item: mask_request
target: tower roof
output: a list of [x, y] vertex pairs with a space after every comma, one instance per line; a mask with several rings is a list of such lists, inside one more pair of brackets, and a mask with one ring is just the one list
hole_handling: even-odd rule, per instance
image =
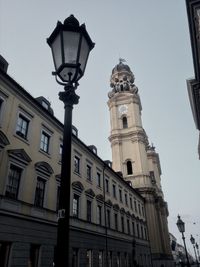
[[125, 60], [120, 58], [119, 61], [119, 62], [112, 70], [111, 78], [110, 79], [110, 87], [113, 88], [111, 92], [110, 91], [108, 95], [110, 99], [115, 93], [122, 92], [127, 92], [135, 94], [137, 94], [138, 89], [137, 88], [134, 84], [135, 77], [130, 68], [127, 64], [124, 64]]

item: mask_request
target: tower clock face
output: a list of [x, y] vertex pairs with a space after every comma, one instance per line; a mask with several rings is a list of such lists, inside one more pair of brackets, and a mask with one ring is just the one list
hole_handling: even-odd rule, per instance
[[122, 114], [126, 114], [128, 110], [128, 106], [126, 105], [120, 105], [118, 108], [119, 113]]

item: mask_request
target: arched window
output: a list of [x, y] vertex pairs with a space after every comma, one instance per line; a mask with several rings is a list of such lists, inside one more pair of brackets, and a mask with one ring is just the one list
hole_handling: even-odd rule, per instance
[[132, 166], [132, 162], [131, 161], [127, 161], [127, 173], [128, 175], [133, 174]]
[[123, 128], [128, 128], [128, 124], [127, 117], [124, 117], [122, 118]]

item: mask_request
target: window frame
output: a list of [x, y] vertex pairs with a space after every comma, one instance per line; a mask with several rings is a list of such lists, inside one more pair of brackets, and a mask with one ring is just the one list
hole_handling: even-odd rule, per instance
[[[37, 175], [37, 180], [35, 190], [34, 202], [34, 206], [38, 208], [44, 208], [46, 191], [46, 184], [47, 180], [43, 177], [42, 177], [39, 175]], [[42, 189], [42, 197], [38, 195], [40, 195], [41, 188], [38, 187], [39, 183], [39, 182], [43, 182], [41, 183], [45, 186]]]
[[[50, 154], [50, 142], [52, 135], [47, 131], [43, 129], [41, 130], [40, 141], [40, 151], [44, 152], [42, 153]], [[44, 139], [43, 141], [42, 139], [43, 135], [46, 140], [47, 137], [47, 143]]]
[[80, 175], [80, 164], [81, 160], [79, 156], [75, 155], [74, 156], [74, 171], [75, 173]]
[[[18, 114], [16, 125], [15, 134], [20, 137], [26, 140], [28, 140], [28, 136], [30, 125], [30, 123], [31, 119], [27, 117], [24, 113], [20, 112]], [[26, 125], [26, 127], [24, 127], [24, 122]]]
[[[8, 171], [6, 183], [5, 190], [5, 196], [9, 198], [14, 200], [18, 200], [19, 198], [20, 185], [22, 180], [22, 176], [23, 174], [24, 168], [22, 168], [22, 167], [18, 165], [13, 163], [14, 162], [10, 162], [9, 168]], [[15, 196], [11, 197], [10, 192], [9, 194], [9, 190], [7, 190], [7, 188], [12, 186], [15, 179], [13, 179], [14, 177], [10, 175], [11, 170], [14, 166], [15, 171], [14, 169], [15, 172], [16, 170], [20, 171], [19, 176], [17, 179], [17, 187], [15, 186], [14, 188], [16, 189]], [[9, 179], [12, 178], [12, 180]]]
[[88, 199], [86, 199], [86, 219], [88, 222], [92, 222], [92, 201]]
[[98, 225], [102, 225], [102, 205], [97, 204], [97, 211], [96, 218], [96, 222]]
[[86, 166], [86, 173], [87, 181], [90, 181], [91, 183], [92, 179], [92, 166], [91, 165], [87, 163]]
[[[79, 215], [80, 211], [80, 195], [75, 192], [73, 193], [72, 206], [72, 216], [76, 218], [79, 218], [80, 214]], [[75, 203], [74, 201], [76, 200], [77, 202]], [[76, 199], [75, 197], [76, 195]], [[76, 204], [76, 208], [75, 206]]]

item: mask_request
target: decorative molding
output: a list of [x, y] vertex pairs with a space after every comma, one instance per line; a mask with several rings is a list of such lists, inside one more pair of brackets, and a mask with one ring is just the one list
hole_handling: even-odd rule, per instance
[[52, 176], [50, 175], [54, 173], [54, 172], [52, 168], [47, 162], [42, 161], [40, 162], [35, 163], [35, 169], [39, 172], [40, 172], [45, 175], [48, 176]]
[[85, 191], [85, 193], [86, 195], [92, 198], [96, 197], [95, 196], [95, 193], [94, 192], [91, 188]]
[[80, 181], [76, 181], [72, 183], [72, 188], [75, 190], [79, 191], [81, 194], [84, 189], [84, 187]]
[[24, 165], [28, 165], [32, 160], [31, 159], [25, 151], [24, 149], [11, 149], [13, 150], [9, 150], [7, 151], [9, 156], [10, 157], [24, 164]]
[[10, 143], [8, 139], [5, 134], [1, 131], [0, 132], [0, 151], [5, 148], [5, 146], [9, 145]]

